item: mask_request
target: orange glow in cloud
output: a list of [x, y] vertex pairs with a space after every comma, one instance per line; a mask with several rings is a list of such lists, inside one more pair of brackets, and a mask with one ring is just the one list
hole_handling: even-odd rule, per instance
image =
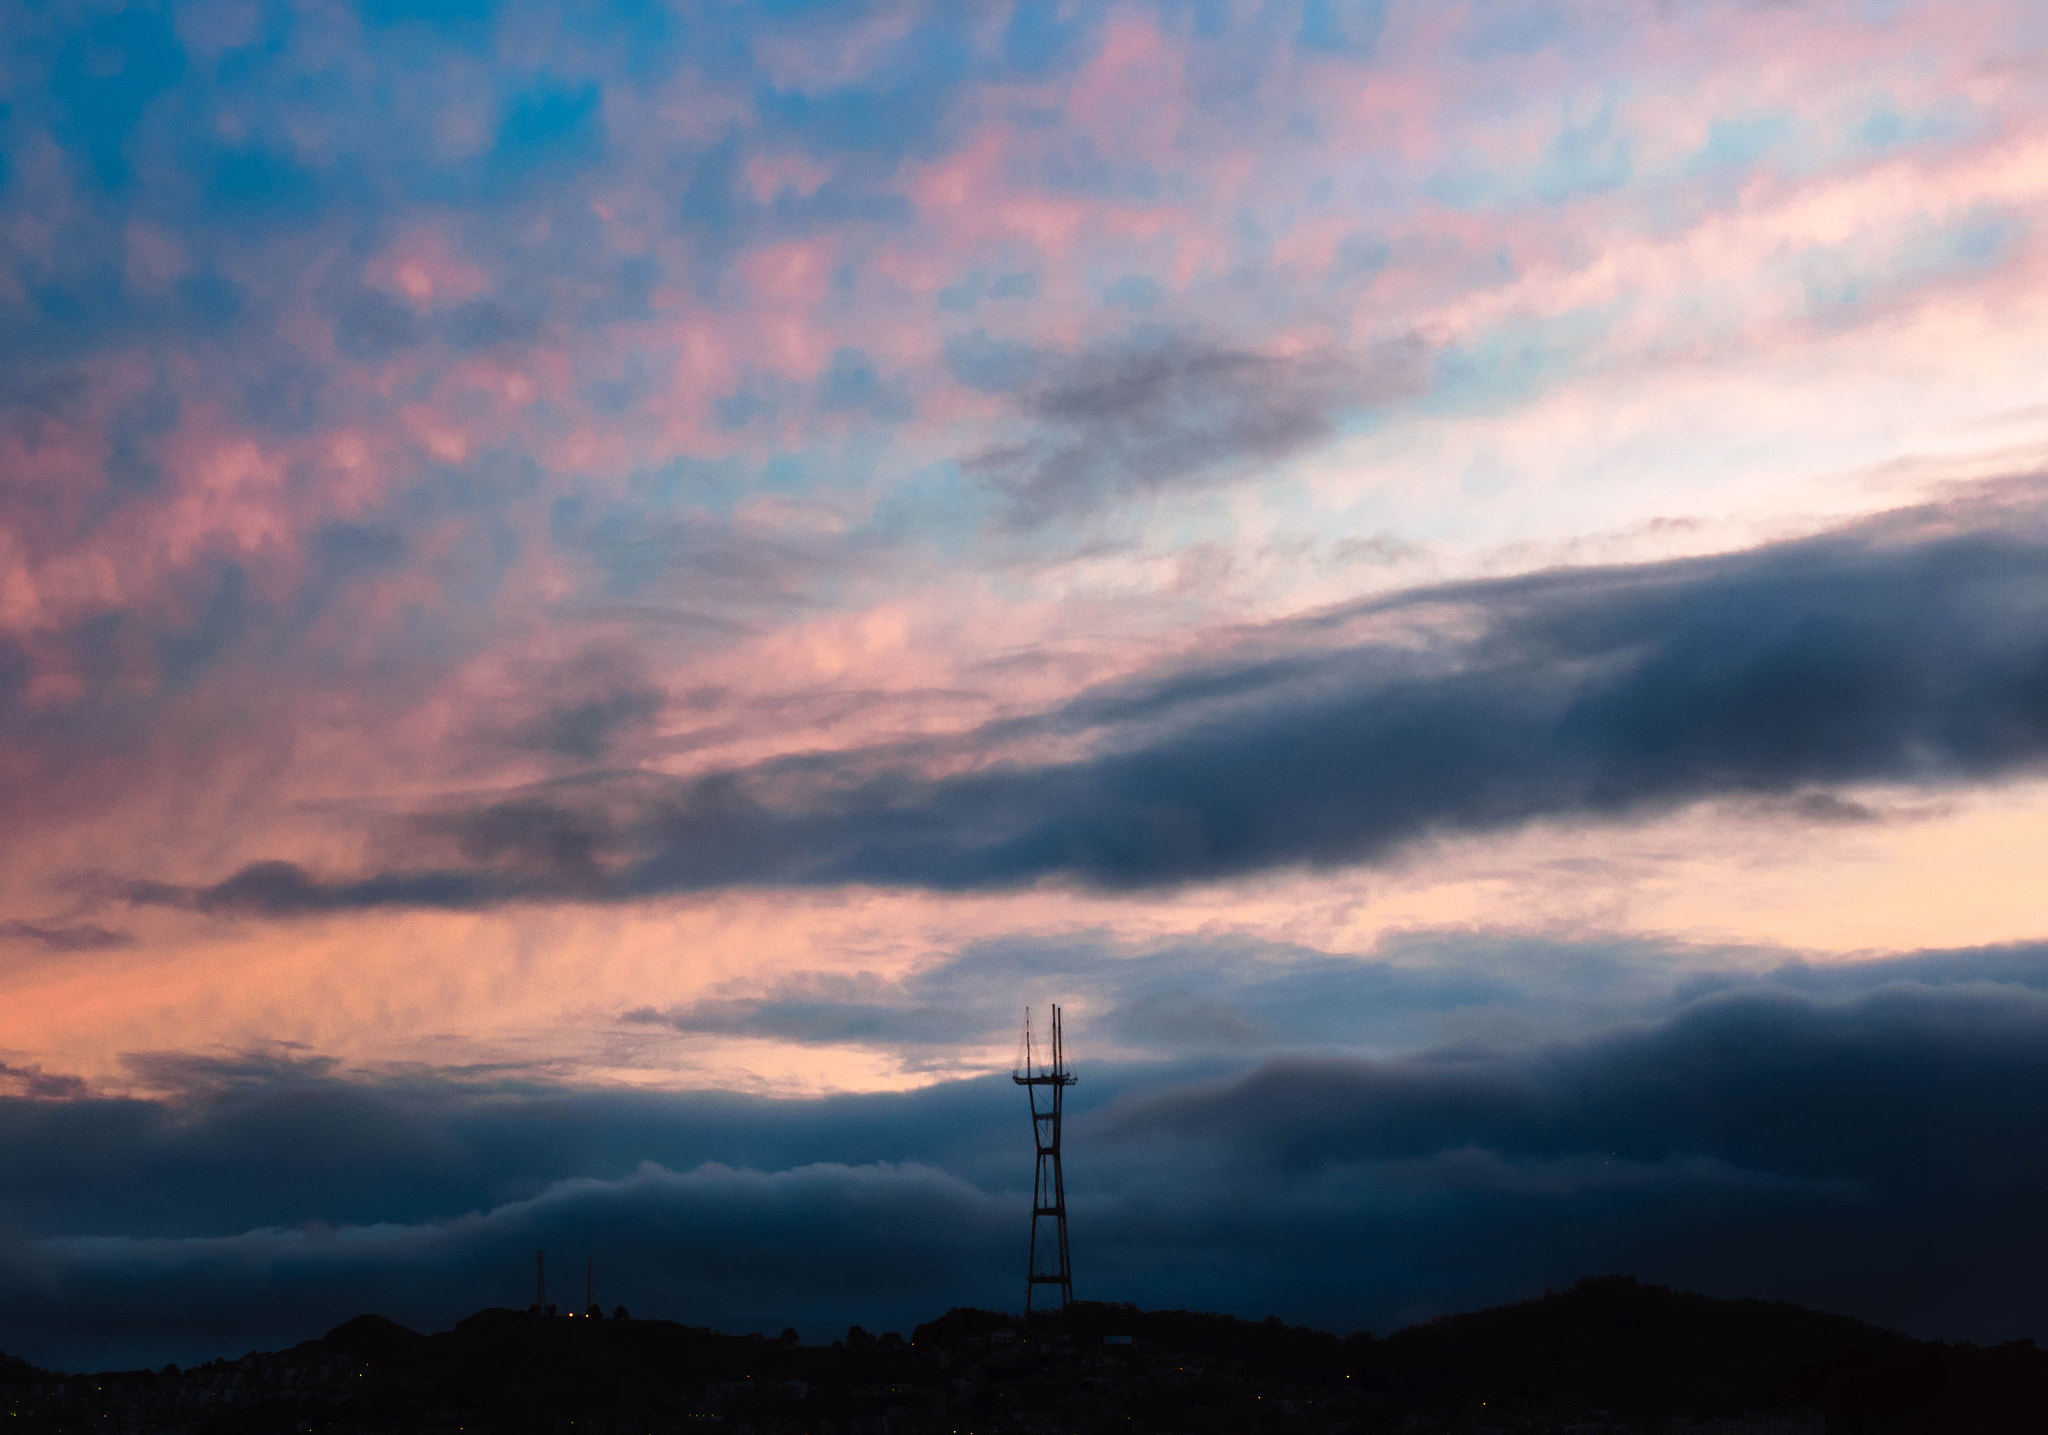
[[[1758, 966], [2027, 940], [2040, 934], [2029, 864], [2048, 837], [2048, 788], [2039, 784], [1949, 804], [1882, 792], [1856, 794], [1882, 821], [1817, 829], [1769, 809], [1703, 807], [1614, 830], [1538, 824], [1518, 834], [1426, 847], [1386, 871], [1274, 877], [1158, 895], [1144, 902], [1052, 890], [970, 898], [860, 891], [818, 894], [741, 892], [628, 907], [515, 908], [491, 915], [393, 914], [248, 927], [153, 918], [143, 947], [15, 967], [4, 980], [0, 1050], [119, 1086], [122, 1052], [165, 1049], [236, 1050], [285, 1041], [356, 1064], [536, 1067], [562, 1079], [795, 1091], [890, 1089], [1007, 1063], [1007, 1048], [967, 1045], [918, 1053], [878, 1045], [801, 1045], [754, 1036], [678, 1033], [623, 1017], [825, 977], [895, 982], [986, 940], [1071, 933], [1137, 951], [1168, 941], [1239, 938], [1379, 961], [1389, 940], [1432, 930], [1554, 939], [1646, 935], [1684, 962], [1691, 947]], [[1023, 988], [996, 996], [1017, 1006], [1046, 996]], [[1400, 960], [1426, 963], [1428, 948], [1409, 945]]]

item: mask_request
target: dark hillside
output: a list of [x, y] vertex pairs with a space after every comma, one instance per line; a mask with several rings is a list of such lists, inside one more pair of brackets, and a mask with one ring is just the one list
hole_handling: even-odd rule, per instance
[[1025, 1323], [1006, 1313], [955, 1308], [903, 1338], [858, 1329], [823, 1347], [649, 1320], [549, 1318], [492, 1308], [430, 1336], [366, 1314], [289, 1350], [191, 1368], [64, 1377], [6, 1362], [0, 1376], [7, 1425], [18, 1432], [119, 1430], [214, 1435], [300, 1430], [315, 1435], [430, 1429], [501, 1435], [586, 1431], [612, 1435], [671, 1435], [687, 1429], [751, 1435], [914, 1435], [983, 1430], [1181, 1435], [1300, 1432], [1310, 1435], [1495, 1431], [1550, 1435], [1576, 1427], [1669, 1434], [1675, 1418], [1784, 1417], [1833, 1435], [1964, 1435], [2041, 1428], [2048, 1405], [2048, 1356], [2026, 1343], [1988, 1349], [1919, 1341], [1854, 1321], [1778, 1302], [1718, 1300], [1606, 1276], [1517, 1304], [1435, 1320], [1379, 1339], [1209, 1314], [1082, 1302], [1063, 1319]]
[[1713, 1299], [1616, 1277], [1584, 1279], [1565, 1291], [1502, 1307], [1442, 1318], [1397, 1332], [1380, 1343], [1373, 1360], [1375, 1382], [1400, 1397], [1435, 1402], [1460, 1389], [1482, 1388], [1498, 1401], [1591, 1402], [1640, 1419], [1680, 1410], [1713, 1415], [1811, 1403], [1827, 1391], [1828, 1374], [1883, 1367], [1906, 1356], [1917, 1344], [1900, 1334], [1782, 1302]]

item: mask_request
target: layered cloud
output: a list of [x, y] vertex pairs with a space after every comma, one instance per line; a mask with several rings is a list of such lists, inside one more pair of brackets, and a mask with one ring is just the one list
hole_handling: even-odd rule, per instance
[[[1936, 14], [1707, 7], [1619, 29], [1564, 10], [1526, 27], [1487, 7], [1393, 7], [1370, 26], [1286, 6], [1229, 24], [1175, 9], [842, 10], [793, 18], [481, 7], [459, 19], [369, 9], [299, 26], [262, 7], [11, 16], [7, 38], [5, 545], [0, 560], [9, 799], [60, 829], [166, 796], [166, 772], [303, 793], [445, 781], [465, 764], [440, 739], [494, 724], [517, 768], [590, 763], [623, 727], [675, 736], [694, 693], [783, 698], [808, 683], [818, 613], [942, 628], [947, 604], [1041, 604], [1036, 627], [1098, 631], [1102, 613], [1072, 610], [1071, 563], [1103, 543], [1135, 545], [1135, 565], [1110, 577], [1121, 632], [1167, 589], [1184, 620], [1327, 601], [1340, 555], [1468, 551], [1756, 501], [1757, 484], [1889, 458], [2027, 402], [2039, 161], [2030, 92], [2001, 67], [2029, 12], [1987, 3], [1968, 43]], [[477, 713], [621, 634], [590, 623], [626, 623], [647, 680], [612, 708]], [[939, 722], [930, 691], [972, 688], [973, 643], [947, 632], [904, 695], [902, 726]], [[1967, 398], [1910, 360], [1941, 335], [1970, 355]], [[1688, 395], [1715, 392], [1756, 439], [1707, 429]], [[1921, 419], [1901, 420], [1895, 385], [1917, 390]], [[1845, 333], [1867, 356], [1841, 386]]]
[[[1444, 1307], [1507, 1297], [1587, 1271], [1623, 1267], [1697, 1288], [1799, 1298], [1916, 1330], [1999, 1338], [2035, 1319], [2043, 1249], [2030, 1219], [2048, 1175], [2020, 1135], [2039, 1119], [2047, 971], [2038, 948], [1703, 977], [1650, 1019], [1517, 1049], [1466, 1045], [1371, 1061], [1329, 1051], [1214, 1071], [1096, 1064], [1074, 1094], [1068, 1172], [1079, 1283], [1090, 1292], [1381, 1329]], [[426, 1325], [523, 1296], [533, 1247], [598, 1255], [602, 1295], [639, 1311], [742, 1330], [793, 1321], [819, 1340], [848, 1323], [907, 1324], [953, 1302], [1010, 1303], [1029, 1169], [1017, 1092], [1003, 1078], [827, 1101], [522, 1089], [501, 1080], [364, 1079], [310, 1062], [177, 1062], [153, 1076], [180, 1093], [150, 1101], [17, 1099], [0, 1106], [16, 1156], [0, 1195], [17, 1238], [6, 1259], [6, 1347], [58, 1362], [110, 1350], [143, 1362], [301, 1337], [366, 1306]]]
[[[617, 900], [743, 884], [880, 884], [956, 889], [1062, 880], [1121, 890], [1224, 878], [1274, 867], [1367, 864], [1434, 835], [1492, 831], [1541, 818], [1613, 820], [1712, 798], [1793, 797], [1823, 821], [1855, 817], [1857, 809], [1827, 793], [1855, 783], [1943, 788], [2028, 773], [2048, 754], [2048, 553], [2031, 500], [1987, 514], [1962, 507], [1901, 515], [1814, 539], [1713, 558], [1428, 588], [1293, 622], [1243, 639], [1239, 655], [1151, 672], [937, 748], [920, 764], [915, 746], [792, 759], [680, 780], [601, 777], [416, 817], [407, 843], [455, 862], [326, 879], [288, 862], [261, 862], [206, 888], [136, 881], [120, 889], [131, 901], [270, 915], [411, 904], [468, 907], [512, 900]], [[1085, 751], [1055, 762], [1015, 758], [1004, 747], [1029, 733], [1076, 741]]]

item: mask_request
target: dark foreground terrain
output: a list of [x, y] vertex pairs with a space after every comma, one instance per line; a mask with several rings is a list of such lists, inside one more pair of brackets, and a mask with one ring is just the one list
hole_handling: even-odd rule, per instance
[[691, 1431], [914, 1435], [936, 1432], [1366, 1432], [1631, 1430], [1701, 1435], [1878, 1435], [1882, 1432], [2004, 1432], [2048, 1429], [2048, 1355], [2027, 1342], [1989, 1348], [1926, 1342], [1783, 1303], [1715, 1300], [1609, 1276], [1522, 1303], [1429, 1322], [1380, 1339], [1195, 1313], [1082, 1303], [1063, 1321], [1028, 1326], [1002, 1313], [957, 1309], [903, 1337], [852, 1331], [826, 1348], [650, 1320], [550, 1318], [486, 1309], [444, 1333], [422, 1336], [376, 1316], [361, 1316], [292, 1349], [192, 1368], [63, 1376], [0, 1360], [0, 1428], [16, 1431], [173, 1431], [204, 1435], [272, 1435], [276, 1432], [584, 1432], [625, 1435]]

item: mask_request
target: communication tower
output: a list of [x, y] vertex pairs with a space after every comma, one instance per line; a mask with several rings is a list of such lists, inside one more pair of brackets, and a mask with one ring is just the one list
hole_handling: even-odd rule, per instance
[[529, 1313], [535, 1316], [546, 1316], [549, 1312], [546, 1291], [545, 1264], [545, 1251], [536, 1251], [536, 1292], [535, 1301]]
[[[1013, 1081], [1026, 1088], [1031, 1107], [1036, 1155], [1030, 1250], [1027, 1268], [1026, 1317], [1032, 1313], [1036, 1290], [1041, 1286], [1057, 1287], [1059, 1311], [1064, 1312], [1073, 1298], [1061, 1154], [1061, 1124], [1064, 1089], [1077, 1081], [1064, 1061], [1060, 1006], [1052, 1009], [1050, 1063], [1040, 1064], [1033, 1040], [1030, 1011], [1026, 1010], [1021, 1064], [1013, 1073]], [[1052, 1229], [1041, 1236], [1046, 1222], [1052, 1222]]]

